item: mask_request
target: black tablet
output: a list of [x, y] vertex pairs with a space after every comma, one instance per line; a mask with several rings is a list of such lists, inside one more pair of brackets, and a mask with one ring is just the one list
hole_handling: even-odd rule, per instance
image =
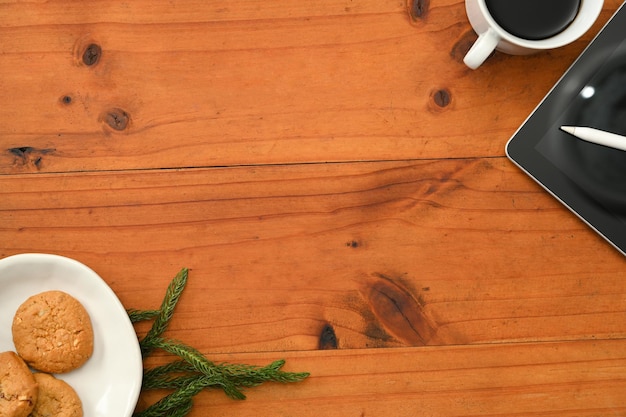
[[592, 127], [626, 136], [626, 2], [618, 10], [507, 143], [505, 152], [511, 160], [619, 250], [626, 255], [626, 152], [583, 141], [559, 129], [562, 125]]

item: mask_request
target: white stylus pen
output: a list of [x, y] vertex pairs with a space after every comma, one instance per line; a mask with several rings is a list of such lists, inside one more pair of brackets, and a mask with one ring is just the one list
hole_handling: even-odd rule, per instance
[[589, 142], [624, 151], [626, 151], [626, 137], [617, 134], [611, 133], [594, 128], [573, 126], [561, 126], [560, 129], [578, 138]]

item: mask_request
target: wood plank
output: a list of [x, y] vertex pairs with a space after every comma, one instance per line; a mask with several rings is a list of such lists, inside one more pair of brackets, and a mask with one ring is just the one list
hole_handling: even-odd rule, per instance
[[389, 347], [497, 342], [617, 338], [626, 337], [626, 278], [623, 257], [503, 158], [423, 161], [331, 164], [68, 174], [0, 175], [0, 257], [22, 252], [52, 252], [72, 257], [94, 268], [113, 288], [127, 307], [150, 308], [158, 306], [168, 282], [182, 266], [191, 268], [190, 284], [172, 328], [174, 337], [190, 341], [205, 352], [234, 352], [304, 350], [317, 348], [325, 328], [332, 327], [340, 348]]
[[[385, 349], [360, 351], [288, 352], [280, 356], [287, 359], [286, 369], [294, 371], [311, 370], [312, 376], [302, 383], [285, 386], [276, 384], [263, 385], [249, 390], [245, 401], [233, 401], [216, 391], [200, 393], [197, 397], [190, 416], [244, 416], [265, 415], [301, 417], [312, 416], [360, 416], [375, 417], [392, 415], [396, 417], [431, 416], [493, 416], [572, 417], [619, 416], [626, 414], [626, 378], [626, 340], [608, 341], [578, 342]], [[278, 358], [275, 353], [256, 354], [218, 355], [211, 359], [236, 363], [266, 364]], [[149, 404], [161, 394], [152, 392], [143, 396], [141, 405]]]
[[[121, 2], [90, 1], [78, 2], [0, 2], [0, 87], [5, 105], [0, 107], [0, 173], [49, 172], [280, 163], [490, 156], [503, 156], [504, 143], [621, 2], [610, 0], [596, 26], [581, 41], [560, 50], [528, 57], [511, 57], [498, 54], [477, 73], [466, 68], [460, 60], [475, 36], [468, 23], [462, 0], [429, 1], [422, 17], [412, 16], [405, 0], [324, 1], [313, 4], [292, 0], [265, 6], [249, 0], [234, 6], [191, 0], [157, 6], [148, 1]], [[81, 57], [91, 43], [101, 47], [101, 58], [92, 67], [84, 64]]]

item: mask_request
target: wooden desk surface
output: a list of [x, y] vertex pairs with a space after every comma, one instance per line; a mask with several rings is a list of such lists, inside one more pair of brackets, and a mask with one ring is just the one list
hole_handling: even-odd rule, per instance
[[[466, 19], [463, 0], [358, 0], [207, 2], [15, 1], [0, 3], [0, 257], [26, 252], [54, 253], [78, 259], [100, 273], [128, 308], [157, 308], [167, 284], [181, 267], [190, 267], [190, 281], [168, 332], [215, 359], [258, 364], [285, 357], [288, 370], [312, 372], [310, 378], [299, 385], [267, 385], [250, 390], [248, 401], [234, 402], [217, 391], [200, 394], [192, 416], [593, 416], [626, 415], [626, 264], [623, 257], [507, 160], [503, 151], [507, 140], [622, 2], [607, 0], [597, 24], [582, 40], [558, 50], [520, 58], [496, 54], [476, 72], [464, 67], [462, 57], [476, 37]], [[335, 333], [337, 349], [320, 349], [320, 336]], [[335, 348], [332, 336], [321, 345]]]

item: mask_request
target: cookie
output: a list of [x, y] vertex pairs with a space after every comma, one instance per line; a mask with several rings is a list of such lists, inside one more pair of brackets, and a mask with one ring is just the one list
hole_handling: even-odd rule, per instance
[[0, 353], [0, 416], [7, 417], [27, 417], [33, 409], [38, 396], [38, 389], [37, 384], [31, 372], [22, 359], [17, 356], [14, 352], [9, 351]]
[[47, 291], [32, 296], [19, 306], [15, 314], [12, 325], [13, 341], [17, 352], [28, 365], [40, 371], [50, 373], [64, 373], [75, 369], [83, 365], [93, 353], [93, 331], [89, 315], [80, 302], [65, 292], [59, 291]]
[[56, 378], [50, 374], [42, 373], [35, 373], [34, 378], [39, 387], [39, 393], [38, 398], [32, 411], [29, 417], [82, 417], [83, 413], [82, 404], [79, 397], [73, 388], [64, 381]]

